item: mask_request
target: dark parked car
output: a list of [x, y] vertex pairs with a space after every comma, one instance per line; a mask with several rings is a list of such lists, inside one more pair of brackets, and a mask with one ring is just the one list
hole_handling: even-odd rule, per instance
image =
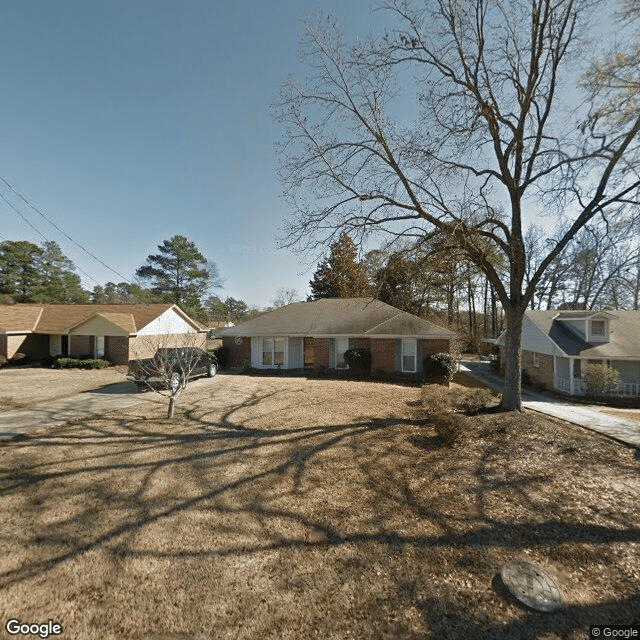
[[141, 389], [152, 387], [158, 387], [168, 389], [177, 389], [185, 378], [189, 380], [196, 377], [205, 376], [212, 377], [216, 375], [218, 368], [218, 363], [215, 356], [199, 348], [191, 347], [183, 347], [181, 348], [160, 348], [152, 358], [130, 361], [127, 376]]

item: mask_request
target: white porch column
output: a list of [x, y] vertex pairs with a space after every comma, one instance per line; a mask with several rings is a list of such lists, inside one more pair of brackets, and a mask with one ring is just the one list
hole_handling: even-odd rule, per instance
[[574, 358], [569, 358], [569, 387], [570, 395], [574, 395]]

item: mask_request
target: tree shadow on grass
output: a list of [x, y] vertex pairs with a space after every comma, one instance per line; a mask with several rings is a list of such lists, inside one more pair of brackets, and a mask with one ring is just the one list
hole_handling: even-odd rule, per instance
[[[404, 574], [417, 573], [422, 561], [437, 570], [452, 555], [482, 575], [487, 590], [504, 554], [518, 554], [527, 549], [548, 549], [580, 543], [601, 548], [588, 562], [608, 560], [607, 549], [614, 544], [640, 544], [640, 527], [632, 521], [587, 522], [571, 515], [558, 501], [541, 513], [531, 495], [548, 487], [551, 476], [530, 472], [496, 474], [500, 461], [518, 453], [506, 440], [494, 440], [483, 449], [468, 472], [464, 465], [465, 449], [441, 450], [417, 431], [416, 421], [402, 417], [360, 418], [350, 422], [278, 427], [270, 403], [278, 392], [255, 393], [219, 412], [188, 409], [172, 432], [167, 431], [168, 421], [152, 423], [145, 417], [115, 417], [86, 422], [75, 429], [61, 428], [2, 447], [14, 457], [1, 471], [0, 495], [8, 500], [19, 495], [18, 513], [24, 525], [20, 533], [2, 535], [3, 544], [33, 549], [26, 562], [0, 571], [0, 589], [41, 577], [90, 551], [106, 549], [115, 569], [128, 559], [223, 561], [264, 555], [360, 550], [363, 560], [352, 568], [344, 559], [344, 571], [357, 583], [379, 565], [395, 580], [394, 606], [416, 607], [432, 634], [446, 622], [456, 628], [452, 612], [469, 628], [478, 628], [478, 620], [440, 589], [435, 574], [432, 594], [405, 581]], [[599, 614], [625, 613], [638, 606], [637, 598], [619, 598], [594, 609], [573, 605], [566, 615], [581, 622], [555, 622], [568, 630], [583, 628], [585, 616], [597, 623]], [[487, 618], [478, 637], [526, 638], [540, 615], [525, 611], [509, 624]], [[140, 544], [138, 535], [169, 522], [182, 534], [172, 544]], [[515, 520], [490, 508], [502, 491], [518, 498], [526, 513]], [[206, 522], [209, 543], [187, 543], [192, 515]], [[75, 501], [70, 511], [63, 511], [53, 520], [44, 514], [48, 504], [64, 504], [72, 497]], [[249, 427], [242, 417], [244, 410], [264, 407], [259, 420]], [[474, 566], [479, 550], [484, 558], [482, 566]], [[318, 502], [317, 493], [326, 488], [325, 500]], [[553, 629], [551, 622], [543, 622], [542, 631]], [[350, 491], [348, 504], [340, 500]], [[393, 622], [402, 631], [404, 621]]]

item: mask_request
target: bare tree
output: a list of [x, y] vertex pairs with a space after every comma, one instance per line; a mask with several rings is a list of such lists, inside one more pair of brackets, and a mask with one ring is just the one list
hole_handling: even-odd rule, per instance
[[[317, 19], [306, 30], [303, 49], [310, 68], [305, 82], [289, 81], [283, 89], [275, 114], [285, 127], [280, 172], [293, 211], [283, 243], [308, 250], [331, 241], [337, 233], [347, 232], [358, 238], [374, 229], [398, 237], [423, 237], [437, 231], [449, 237], [485, 275], [502, 305], [506, 321], [504, 409], [521, 410], [520, 379], [520, 346], [524, 313], [544, 274], [583, 226], [595, 217], [635, 203], [640, 181], [637, 171], [640, 113], [632, 100], [624, 118], [614, 121], [608, 109], [619, 88], [610, 84], [589, 84], [588, 100], [570, 111], [559, 89], [573, 80], [585, 55], [587, 23], [595, 3], [589, 0], [429, 0], [420, 8], [408, 0], [383, 2], [392, 28], [381, 38], [372, 37], [348, 49], [337, 24]], [[542, 205], [546, 214], [565, 221], [564, 230], [548, 245], [535, 271], [525, 280], [527, 260], [523, 229]], [[407, 86], [417, 91], [417, 113], [413, 126], [406, 122]], [[417, 87], [410, 82], [417, 75]]]
[[300, 296], [297, 290], [290, 288], [280, 287], [276, 292], [275, 297], [271, 300], [273, 308], [279, 308], [291, 304], [295, 302], [300, 301]]
[[167, 418], [173, 417], [177, 400], [186, 387], [189, 380], [197, 375], [206, 375], [212, 378], [217, 372], [216, 360], [205, 352], [204, 334], [198, 333], [192, 334], [167, 334], [159, 336], [139, 336], [137, 349], [131, 354], [135, 357], [129, 363], [128, 377], [134, 381], [140, 389], [151, 390], [168, 399]]

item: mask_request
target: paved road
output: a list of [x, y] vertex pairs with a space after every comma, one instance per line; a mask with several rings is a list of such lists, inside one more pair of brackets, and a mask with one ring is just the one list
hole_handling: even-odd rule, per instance
[[[541, 412], [604, 434], [633, 446], [640, 448], [640, 421], [613, 416], [582, 405], [561, 400], [549, 395], [522, 389], [523, 407]], [[462, 361], [461, 368], [477, 380], [496, 391], [502, 391], [503, 385], [502, 379], [497, 376], [489, 364], [484, 362]]]

